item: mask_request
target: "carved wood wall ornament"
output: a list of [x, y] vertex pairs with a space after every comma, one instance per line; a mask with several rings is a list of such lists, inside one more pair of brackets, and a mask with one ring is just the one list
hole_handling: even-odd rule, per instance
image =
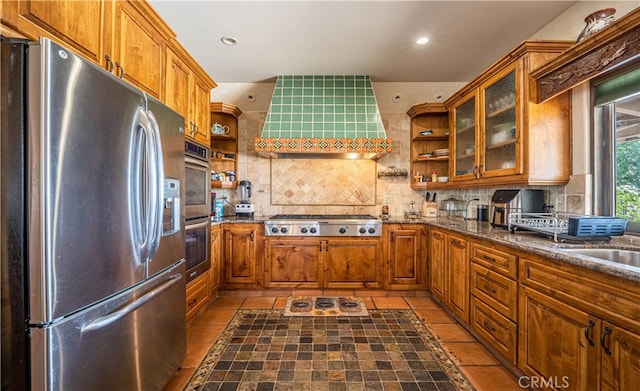
[[629, 62], [640, 58], [640, 8], [639, 8], [583, 41], [578, 43], [547, 64], [535, 70], [531, 74], [537, 83], [537, 94], [536, 101], [539, 103], [570, 89], [579, 84]]

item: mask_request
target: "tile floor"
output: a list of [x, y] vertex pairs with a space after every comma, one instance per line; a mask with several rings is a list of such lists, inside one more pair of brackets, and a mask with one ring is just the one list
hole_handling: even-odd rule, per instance
[[[518, 385], [516, 378], [497, 361], [494, 357], [435, 302], [427, 297], [382, 297], [372, 296], [363, 298], [367, 308], [390, 309], [411, 309], [428, 327], [444, 349], [467, 377], [478, 391], [509, 390], [523, 390]], [[205, 356], [211, 346], [216, 340], [239, 308], [252, 309], [284, 309], [288, 297], [240, 297], [224, 296], [218, 298], [210, 304], [208, 308], [191, 323], [187, 331], [187, 353], [181, 369], [174, 376], [163, 391], [182, 391], [189, 379]]]

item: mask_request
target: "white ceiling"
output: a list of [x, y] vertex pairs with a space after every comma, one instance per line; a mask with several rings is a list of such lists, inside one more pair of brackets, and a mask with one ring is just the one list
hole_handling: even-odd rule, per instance
[[[370, 75], [373, 82], [452, 82], [469, 81], [524, 40], [530, 37], [577, 2], [574, 1], [361, 1], [190, 1], [150, 0], [151, 4], [176, 33], [180, 42], [217, 83], [240, 83], [273, 82], [276, 75], [353, 74]], [[234, 36], [239, 42], [236, 46], [224, 46], [219, 39], [224, 35]], [[416, 45], [415, 40], [421, 36], [429, 36], [430, 42], [423, 46]]]

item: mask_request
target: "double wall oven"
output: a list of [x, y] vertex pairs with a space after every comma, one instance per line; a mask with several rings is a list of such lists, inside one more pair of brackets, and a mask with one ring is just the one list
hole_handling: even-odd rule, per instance
[[209, 257], [210, 224], [210, 170], [209, 166], [210, 148], [185, 140], [185, 226], [187, 282], [191, 281], [208, 270], [210, 266]]

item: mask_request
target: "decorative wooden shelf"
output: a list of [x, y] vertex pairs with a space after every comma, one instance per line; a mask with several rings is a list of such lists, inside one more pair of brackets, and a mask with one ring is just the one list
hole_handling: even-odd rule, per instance
[[510, 110], [511, 110], [515, 109], [516, 105], [515, 103], [514, 103], [510, 105], [494, 111], [490, 113], [487, 113], [487, 118], [492, 118], [497, 116]]
[[235, 181], [211, 181], [211, 187], [214, 188], [229, 188], [233, 189], [237, 188], [239, 182]]
[[429, 135], [425, 136], [417, 136], [412, 139], [414, 141], [446, 141], [450, 138], [449, 137], [448, 135]]

